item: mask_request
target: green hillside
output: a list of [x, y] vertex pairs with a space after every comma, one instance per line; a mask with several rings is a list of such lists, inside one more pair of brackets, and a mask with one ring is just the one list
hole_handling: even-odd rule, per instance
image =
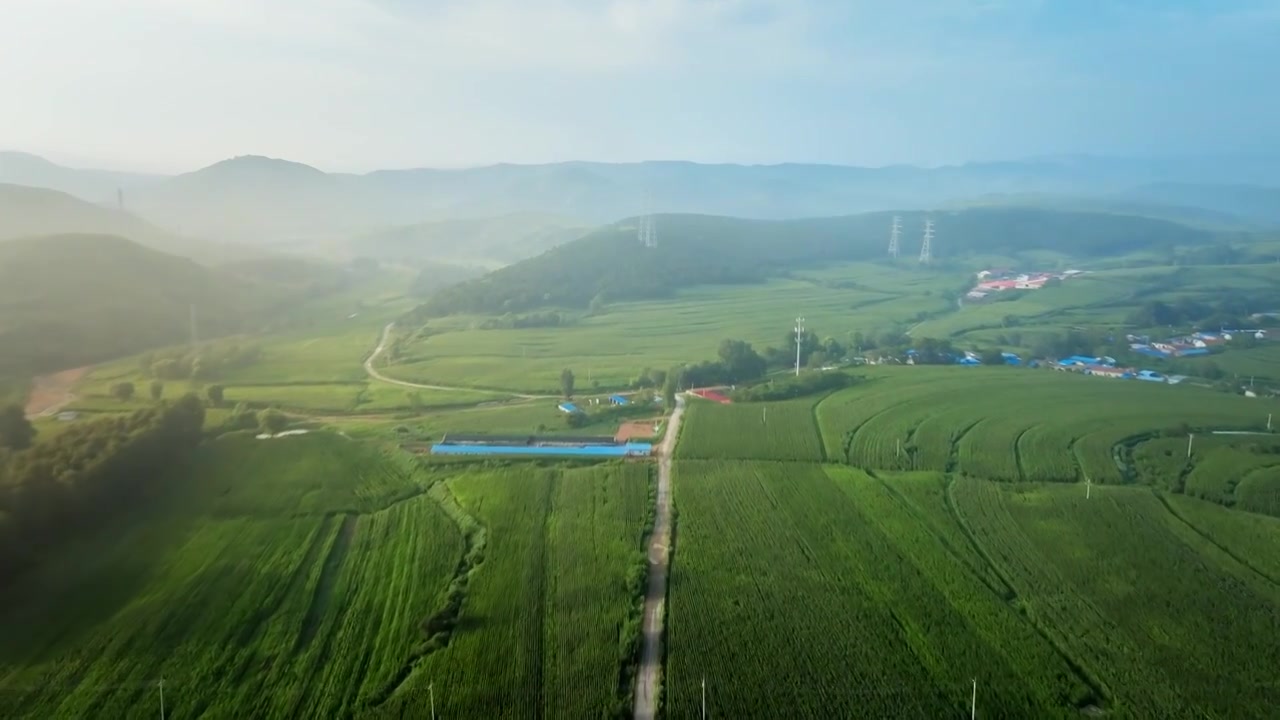
[[0, 183], [0, 241], [17, 238], [72, 233], [104, 234], [125, 237], [145, 246], [191, 258], [203, 263], [215, 263], [259, 256], [257, 252], [241, 246], [179, 236], [155, 226], [133, 214], [115, 208], [96, 205], [54, 190]]
[[124, 238], [103, 235], [69, 234], [0, 242], [0, 376], [40, 372], [86, 364], [188, 339], [190, 332], [191, 308], [195, 305], [199, 335], [209, 337], [248, 330], [261, 325], [269, 318], [263, 314], [279, 303], [309, 296], [342, 280], [328, 271], [317, 281], [290, 285], [249, 278], [244, 265], [239, 273], [206, 268], [190, 260], [152, 250]]
[[[500, 313], [542, 306], [584, 307], [600, 294], [609, 300], [655, 298], [692, 285], [757, 282], [796, 269], [837, 261], [883, 258], [891, 220], [887, 212], [851, 216], [781, 221], [763, 221], [701, 215], [663, 215], [656, 218], [658, 246], [650, 249], [639, 244], [634, 221], [619, 222], [528, 260], [438, 293], [420, 308], [424, 316], [458, 313]], [[940, 266], [973, 254], [998, 255], [1047, 250], [1071, 258], [1121, 255], [1135, 251], [1210, 243], [1213, 233], [1157, 219], [1111, 214], [1066, 212], [1019, 208], [976, 208], [932, 214], [936, 231], [934, 253]], [[905, 255], [915, 252], [925, 213], [902, 213]]]
[[381, 230], [354, 238], [347, 245], [355, 255], [416, 264], [424, 260], [496, 267], [512, 263], [541, 253], [551, 248], [587, 234], [591, 228], [585, 223], [571, 218], [543, 213], [511, 213], [500, 216], [432, 221]]

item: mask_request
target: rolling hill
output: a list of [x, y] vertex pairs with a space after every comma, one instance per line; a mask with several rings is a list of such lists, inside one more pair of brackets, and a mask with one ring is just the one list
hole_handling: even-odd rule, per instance
[[[195, 305], [201, 338], [252, 330], [263, 325], [271, 308], [315, 294], [316, 284], [302, 281], [291, 284], [256, 279], [247, 271], [212, 270], [190, 260], [149, 249], [124, 238], [103, 235], [69, 234], [0, 241], [0, 376], [19, 376], [77, 366], [184, 340], [189, 338], [191, 309]], [[317, 274], [332, 281], [332, 271]]]
[[1239, 184], [1175, 183], [1173, 182], [1144, 185], [1125, 192], [1124, 197], [1145, 201], [1181, 205], [1192, 205], [1232, 215], [1251, 222], [1272, 227], [1280, 227], [1280, 187]]
[[7, 151], [0, 151], [0, 183], [21, 185], [54, 190], [68, 194], [90, 202], [116, 202], [118, 190], [126, 191], [158, 181], [161, 176], [103, 170], [71, 168], [56, 164], [44, 158], [26, 153]]
[[73, 233], [101, 234], [125, 237], [151, 248], [192, 258], [202, 262], [211, 263], [260, 256], [261, 252], [246, 247], [179, 236], [157, 227], [130, 213], [115, 208], [99, 206], [56, 190], [0, 183], [0, 241], [16, 238]]
[[[890, 222], [888, 213], [783, 221], [767, 221], [700, 215], [663, 215], [656, 218], [659, 247], [640, 247], [632, 220], [601, 228], [582, 238], [480, 278], [439, 291], [418, 310], [424, 316], [458, 313], [504, 313], [546, 306], [584, 307], [598, 296], [610, 300], [662, 297], [680, 288], [701, 284], [757, 282], [799, 268], [834, 261], [875, 259], [884, 256]], [[1215, 237], [1213, 233], [1162, 220], [1113, 214], [1068, 212], [1020, 208], [974, 208], [933, 214], [937, 232], [933, 253], [939, 262], [978, 253], [995, 254], [1047, 250], [1078, 258], [1126, 254], [1133, 251], [1209, 244]], [[924, 213], [901, 213], [907, 242], [913, 249], [925, 217]]]

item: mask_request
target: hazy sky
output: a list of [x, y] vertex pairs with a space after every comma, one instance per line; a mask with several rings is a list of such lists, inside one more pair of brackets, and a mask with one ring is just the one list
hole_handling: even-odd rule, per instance
[[1076, 152], [1137, 155], [1280, 151], [1280, 0], [462, 0], [3, 0], [0, 28], [0, 148], [27, 150], [65, 162], [179, 172], [239, 154], [266, 154], [337, 170], [567, 160], [685, 159], [715, 162], [945, 163]]

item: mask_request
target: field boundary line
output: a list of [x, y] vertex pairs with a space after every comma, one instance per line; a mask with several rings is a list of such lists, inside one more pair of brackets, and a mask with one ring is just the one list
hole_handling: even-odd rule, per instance
[[[945, 505], [966, 538], [974, 549], [1000, 579], [1010, 589], [1011, 597], [1005, 600], [1063, 659], [1068, 665], [1097, 695], [1098, 700], [1109, 705], [1113, 702], [1110, 690], [1094, 671], [1082, 661], [1076, 657], [1036, 619], [1022, 599], [1017, 586], [1012, 581], [1009, 576], [977, 538], [966, 520], [958, 510], [954, 498], [955, 477], [947, 474], [944, 495]], [[974, 477], [973, 482], [983, 482]]]
[[[1176, 510], [1168, 501], [1166, 494], [1152, 487], [1152, 491], [1165, 509], [1177, 520], [1207, 542], [1241, 565], [1280, 590], [1280, 579], [1272, 577], [1232, 551], [1219, 543]], [[1193, 498], [1201, 502], [1210, 502], [1210, 501]]]

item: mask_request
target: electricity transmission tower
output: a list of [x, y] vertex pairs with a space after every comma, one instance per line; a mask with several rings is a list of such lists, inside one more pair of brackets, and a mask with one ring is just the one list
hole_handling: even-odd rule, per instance
[[653, 248], [657, 246], [656, 227], [651, 207], [651, 202], [647, 194], [644, 201], [644, 210], [639, 220], [637, 233], [640, 244], [647, 248]]
[[890, 258], [897, 259], [899, 256], [901, 225], [901, 217], [894, 215], [892, 223], [891, 234], [888, 252]]
[[932, 257], [931, 244], [934, 234], [934, 224], [931, 218], [925, 219], [925, 225], [921, 249], [919, 258], [919, 262], [923, 264], [930, 264]]

